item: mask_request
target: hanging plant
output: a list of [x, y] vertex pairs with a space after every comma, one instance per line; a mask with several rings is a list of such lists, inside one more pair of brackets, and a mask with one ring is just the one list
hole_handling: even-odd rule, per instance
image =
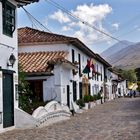
[[78, 71], [77, 72], [74, 68], [72, 71], [73, 75], [75, 75], [79, 72]]

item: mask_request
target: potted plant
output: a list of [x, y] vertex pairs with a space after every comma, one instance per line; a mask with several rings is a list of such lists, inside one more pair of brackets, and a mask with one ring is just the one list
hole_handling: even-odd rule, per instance
[[77, 61], [75, 61], [74, 64], [77, 65], [80, 63]]
[[84, 98], [85, 105], [84, 109], [88, 109], [89, 107], [90, 96], [89, 95], [85, 95]]
[[83, 99], [80, 99], [76, 101], [76, 104], [79, 105], [80, 109], [81, 108], [85, 107], [85, 103]]
[[96, 97], [96, 102], [97, 104], [101, 104], [101, 96], [99, 92]]
[[79, 72], [77, 70], [73, 69], [72, 71], [73, 75], [75, 75]]
[[90, 108], [93, 108], [94, 106], [94, 98], [91, 94], [90, 96]]

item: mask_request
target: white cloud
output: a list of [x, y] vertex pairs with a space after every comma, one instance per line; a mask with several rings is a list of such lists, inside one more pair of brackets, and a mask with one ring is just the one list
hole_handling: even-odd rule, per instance
[[63, 26], [62, 29], [62, 31], [68, 31], [73, 30], [68, 26]]
[[106, 15], [112, 11], [112, 8], [107, 4], [99, 5], [95, 5], [92, 3], [89, 5], [86, 4], [77, 6], [76, 10], [71, 12], [76, 16], [80, 17], [82, 20], [86, 21], [90, 24], [94, 24], [92, 23], [103, 20], [106, 16]]
[[111, 25], [113, 26], [112, 27], [116, 30], [120, 29], [119, 28], [119, 23], [115, 23]]
[[68, 15], [64, 13], [60, 10], [58, 10], [58, 11], [51, 15], [50, 16], [51, 19], [57, 20], [61, 23], [65, 23], [70, 22], [70, 18], [67, 16]]
[[[92, 28], [88, 26], [77, 20], [74, 20], [63, 12], [59, 10], [56, 12], [54, 12], [51, 16], [50, 14], [50, 18], [56, 20], [61, 23], [63, 23], [62, 31], [67, 31], [71, 29], [74, 31], [72, 35], [78, 38], [82, 41], [87, 45], [93, 46], [94, 45], [94, 41], [98, 40], [98, 38], [101, 38], [101, 34]], [[71, 11], [72, 14], [78, 17], [83, 21], [87, 22], [92, 26], [96, 26], [96, 28], [97, 28], [108, 33], [109, 32], [105, 29], [104, 29], [102, 24], [104, 19], [105, 19], [108, 14], [112, 12], [112, 8], [107, 4], [94, 5], [92, 2], [90, 5], [85, 4], [77, 6], [77, 8], [76, 9]], [[109, 40], [107, 39], [109, 38], [104, 36], [104, 40]], [[67, 23], [67, 27], [66, 25], [65, 23]], [[101, 41], [103, 41], [102, 39]]]

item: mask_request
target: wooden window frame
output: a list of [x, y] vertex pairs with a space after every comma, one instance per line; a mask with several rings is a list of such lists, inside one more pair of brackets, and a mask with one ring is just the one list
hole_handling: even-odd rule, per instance
[[72, 50], [72, 63], [76, 62], [75, 61], [75, 52], [73, 48]]
[[9, 37], [13, 37], [13, 34], [15, 30], [16, 22], [15, 20], [16, 16], [15, 9], [16, 11], [16, 6], [11, 3], [8, 1], [2, 1], [2, 6], [3, 20], [3, 34], [9, 36]]

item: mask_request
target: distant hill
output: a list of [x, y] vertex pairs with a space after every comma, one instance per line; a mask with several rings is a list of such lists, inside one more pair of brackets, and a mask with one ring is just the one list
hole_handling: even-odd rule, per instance
[[107, 59], [112, 55], [125, 48], [129, 46], [130, 45], [134, 44], [134, 43], [124, 40], [120, 42], [119, 42], [108, 48], [108, 49], [101, 53], [101, 56], [106, 59]]
[[[101, 56], [103, 57], [111, 64], [114, 66], [125, 69], [132, 69], [140, 67], [140, 42], [138, 43], [134, 43], [136, 44], [129, 42], [128, 41], [128, 45], [130, 43], [131, 45], [126, 46], [120, 49], [120, 47], [119, 45], [119, 49], [115, 49], [118, 51], [112, 53], [112, 54], [105, 57], [104, 57], [105, 56], [105, 54], [104, 52], [104, 56], [102, 55]], [[117, 47], [116, 43], [114, 46]], [[111, 47], [109, 51], [110, 51], [112, 47]]]

